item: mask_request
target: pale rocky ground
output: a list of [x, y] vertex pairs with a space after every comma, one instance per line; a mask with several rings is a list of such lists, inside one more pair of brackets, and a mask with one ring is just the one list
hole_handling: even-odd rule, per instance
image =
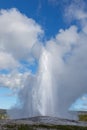
[[[31, 117], [33, 118], [21, 119], [12, 120], [8, 119], [6, 120], [7, 119], [3, 120], [0, 120], [0, 130], [19, 130], [15, 127], [15, 129], [13, 128], [9, 128], [9, 129], [4, 126], [11, 125], [16, 125], [14, 124], [18, 125], [22, 125], [25, 124], [30, 126], [42, 124], [45, 125], [51, 125], [49, 126], [56, 125], [67, 125], [78, 126], [82, 126], [86, 127], [87, 125], [87, 123], [85, 122], [71, 120], [63, 119], [61, 119], [53, 117]], [[46, 130], [46, 128], [43, 129], [39, 128], [37, 129], [40, 130]], [[52, 130], [54, 130], [53, 128]]]

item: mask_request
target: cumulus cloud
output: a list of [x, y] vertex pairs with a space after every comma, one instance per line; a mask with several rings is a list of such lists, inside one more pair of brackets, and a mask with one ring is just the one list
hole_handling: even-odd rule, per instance
[[[0, 81], [1, 85], [0, 86], [11, 87], [11, 88], [15, 87], [19, 87], [23, 86], [23, 82], [25, 78], [26, 80], [27, 73], [22, 74], [17, 70], [23, 68], [23, 64], [19, 61], [23, 60], [27, 61], [30, 65], [31, 63], [31, 59], [33, 64], [34, 60], [34, 58], [38, 58], [40, 54], [39, 49], [41, 50], [40, 37], [42, 36], [43, 32], [43, 31], [41, 28], [33, 19], [29, 18], [21, 13], [16, 9], [5, 10], [1, 9], [3, 10], [0, 10], [0, 70], [7, 69], [5, 70], [10, 70], [10, 72], [8, 75], [2, 74], [0, 76]], [[16, 70], [15, 72], [14, 74], [14, 70]]]
[[87, 19], [86, 6], [84, 0], [77, 0], [79, 1], [72, 0], [69, 6], [68, 5], [66, 9], [65, 7], [65, 15], [64, 13], [65, 17], [69, 20], [67, 21], [78, 20], [82, 20]]
[[11, 54], [1, 51], [0, 52], [0, 69], [8, 69], [6, 68], [10, 69], [15, 68], [19, 66], [19, 63], [13, 58]]
[[[34, 20], [28, 18], [15, 9], [10, 9], [12, 10], [1, 10], [0, 13], [0, 48], [10, 53], [16, 58], [18, 59], [23, 58], [27, 58], [30, 52], [33, 45], [37, 43], [39, 43], [38, 37], [39, 37], [42, 32], [43, 34], [43, 31], [42, 31], [40, 26], [37, 24], [36, 24]], [[3, 28], [4, 26], [4, 30]]]
[[20, 88], [24, 87], [25, 82], [28, 76], [29, 76], [29, 72], [21, 73], [20, 73], [16, 71], [12, 71], [11, 73], [7, 74], [1, 74], [0, 77], [0, 82], [1, 86], [6, 87], [13, 89], [17, 89], [15, 88], [22, 89]]

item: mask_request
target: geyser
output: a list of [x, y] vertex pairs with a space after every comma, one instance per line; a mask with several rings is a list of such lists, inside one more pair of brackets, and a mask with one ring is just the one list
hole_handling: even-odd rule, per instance
[[34, 98], [33, 102], [39, 113], [39, 114], [44, 116], [45, 115], [53, 115], [54, 111], [54, 104], [53, 97], [54, 99], [53, 94], [53, 88], [52, 81], [51, 66], [51, 60], [50, 62], [51, 58], [51, 54], [45, 49], [43, 49], [42, 54], [40, 58], [39, 64], [40, 62], [39, 71], [37, 77], [37, 84], [35, 88], [34, 87], [34, 91], [33, 95], [34, 93]]
[[[35, 75], [31, 74], [28, 76], [23, 88], [19, 91], [18, 98], [19, 100], [16, 106], [9, 111], [11, 118], [19, 118], [37, 116], [41, 115], [44, 116], [55, 116], [63, 118], [71, 118], [71, 116], [69, 112], [69, 108], [73, 102], [85, 92], [87, 91], [87, 79], [86, 81], [87, 73], [87, 68], [86, 70], [87, 63], [86, 56], [87, 52], [87, 48], [86, 39], [87, 41], [86, 33], [81, 31], [82, 32], [77, 32], [77, 26], [73, 26], [68, 29], [69, 30], [62, 31], [56, 36], [55, 40], [53, 39], [47, 42], [46, 46], [44, 48], [42, 45], [42, 49], [40, 54], [38, 70], [36, 74]], [[69, 35], [72, 37], [70, 38], [64, 36], [68, 36]], [[71, 47], [74, 46], [73, 48]]]
[[38, 66], [38, 70], [34, 76], [31, 72], [24, 83], [24, 87], [19, 91], [18, 96], [18, 102], [15, 107], [12, 108], [9, 112], [11, 118], [22, 118], [36, 116], [42, 115], [43, 116], [55, 116], [63, 118], [71, 118], [71, 116], [69, 112], [69, 108], [74, 101], [79, 97], [83, 95], [83, 94], [87, 92], [87, 23], [85, 18], [84, 24], [85, 22], [84, 26], [81, 26], [81, 28], [78, 32], [78, 28], [76, 25], [69, 28], [65, 30], [61, 29], [57, 35], [53, 38], [46, 42], [45, 47], [44, 44], [40, 45], [40, 53], [38, 53], [39, 49], [33, 45], [35, 47], [34, 50], [31, 47], [31, 51], [30, 51], [34, 58], [36, 58], [35, 56], [37, 56]]
[[[12, 118], [29, 117], [42, 115], [43, 116], [54, 116], [55, 110], [54, 105], [55, 107], [54, 103], [55, 105], [54, 98], [54, 94], [55, 96], [54, 91], [55, 87], [53, 86], [52, 79], [52, 70], [51, 61], [52, 63], [51, 58], [51, 53], [48, 51], [43, 47], [42, 49], [42, 53], [39, 60], [39, 67], [38, 71], [36, 75], [31, 75], [31, 76], [27, 78], [27, 81], [24, 88], [21, 89], [19, 93], [19, 109], [17, 108], [13, 108], [10, 112], [10, 116], [11, 114]], [[14, 114], [13, 112], [14, 110]]]

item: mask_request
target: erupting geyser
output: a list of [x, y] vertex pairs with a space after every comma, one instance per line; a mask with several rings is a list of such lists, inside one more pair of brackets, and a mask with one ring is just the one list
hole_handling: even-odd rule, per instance
[[41, 115], [45, 116], [46, 115], [53, 115], [54, 111], [54, 106], [53, 87], [52, 81], [51, 66], [51, 60], [50, 62], [51, 58], [51, 54], [46, 50], [44, 48], [41, 56], [40, 59], [40, 64], [39, 71], [37, 77], [37, 83], [38, 83], [34, 89], [34, 93], [35, 99], [34, 98], [33, 103], [37, 104], [35, 105], [37, 109], [40, 114]]
[[[31, 75], [31, 76], [27, 78], [27, 82], [28, 81], [24, 88], [20, 90], [19, 95], [19, 100], [20, 104], [19, 105], [19, 109], [17, 108], [12, 109], [12, 111], [10, 111], [10, 113], [12, 117], [12, 118], [29, 117], [42, 115], [43, 116], [54, 116], [55, 111], [54, 106], [55, 106], [54, 103], [55, 103], [54, 100], [54, 94], [55, 96], [54, 91], [55, 87], [53, 87], [52, 78], [52, 70], [51, 66], [52, 68], [51, 61], [52, 63], [51, 58], [51, 53], [44, 48], [42, 49], [42, 53], [39, 60], [39, 68], [37, 74], [34, 76], [35, 75]], [[15, 111], [13, 114], [13, 110]]]
[[[74, 101], [79, 97], [83, 95], [87, 90], [87, 62], [87, 56], [86, 58], [87, 50], [87, 43], [86, 45], [87, 38], [87, 34], [83, 35], [85, 34], [82, 32], [78, 32], [76, 26], [71, 26], [68, 30], [62, 31], [56, 37], [54, 41], [54, 39], [47, 42], [45, 47], [44, 48], [42, 44], [42, 49], [38, 59], [39, 64], [38, 67], [38, 71], [33, 76], [32, 72], [27, 78], [24, 84], [24, 87], [19, 91], [18, 95], [18, 99], [19, 99], [16, 107], [15, 107], [9, 111], [11, 118], [22, 118], [42, 115], [43, 116], [55, 116], [63, 118], [72, 118], [69, 112], [69, 108]], [[68, 35], [71, 35], [71, 38], [68, 39]], [[85, 39], [83, 42], [83, 40], [85, 36], [86, 42]], [[67, 38], [65, 37], [67, 34]], [[74, 46], [73, 48], [71, 47]]]

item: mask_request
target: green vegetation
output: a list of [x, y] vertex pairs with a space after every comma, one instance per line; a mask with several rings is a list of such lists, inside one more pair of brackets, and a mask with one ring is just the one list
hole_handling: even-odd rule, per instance
[[79, 121], [87, 121], [87, 115], [85, 114], [80, 114], [82, 115], [78, 115], [79, 119]]
[[4, 127], [8, 129], [6, 130], [43, 130], [41, 129], [46, 130], [87, 130], [87, 127], [75, 126], [61, 125], [43, 125], [45, 124], [31, 125], [23, 124], [19, 125], [15, 124], [9, 124], [11, 125], [7, 125]]
[[7, 114], [0, 114], [0, 119], [7, 119], [8, 118]]
[[51, 126], [53, 125], [49, 126], [50, 125], [36, 125], [30, 126], [26, 125], [22, 125], [17, 129], [20, 130], [34, 130], [43, 129], [41, 128], [49, 130], [51, 129], [56, 130], [87, 130], [87, 127], [82, 127], [74, 126], [70, 126], [56, 125]]
[[0, 119], [7, 119], [8, 118], [7, 113], [8, 112], [4, 109], [0, 109]]

